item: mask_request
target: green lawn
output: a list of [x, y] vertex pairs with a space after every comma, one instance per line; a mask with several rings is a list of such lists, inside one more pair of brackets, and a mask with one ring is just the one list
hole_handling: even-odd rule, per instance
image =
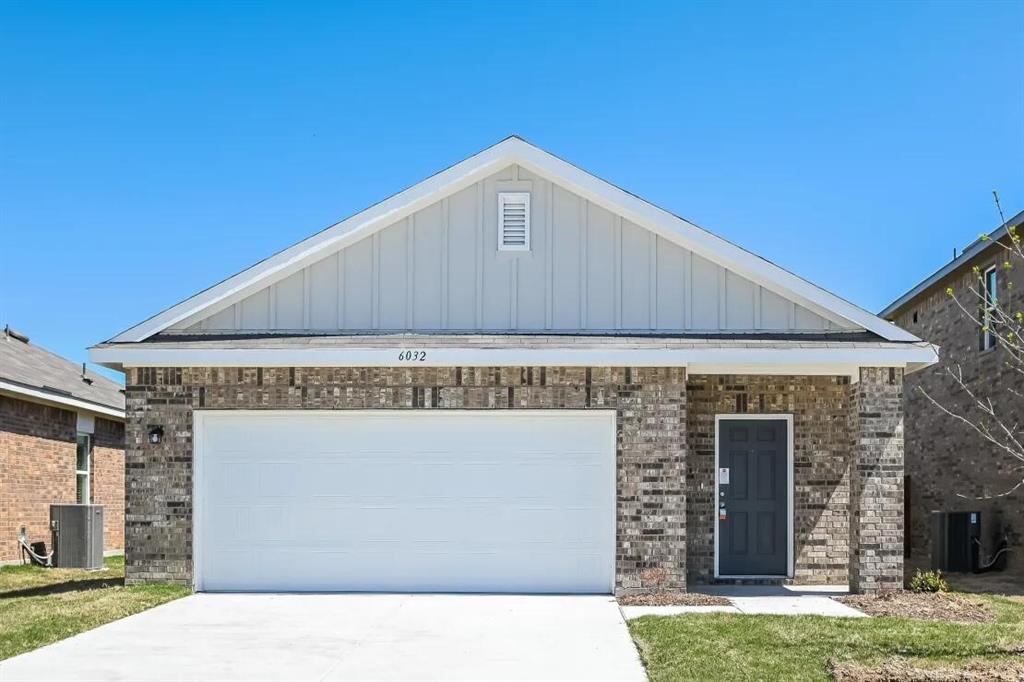
[[1024, 602], [1004, 597], [977, 597], [991, 603], [998, 614], [997, 623], [966, 625], [895, 618], [846, 619], [811, 616], [755, 616], [724, 614], [696, 614], [673, 617], [646, 617], [628, 622], [653, 682], [699, 680], [829, 680], [826, 665], [829, 660], [875, 665], [898, 655], [920, 666], [961, 664], [972, 659], [1008, 659], [1024, 652]]
[[184, 587], [160, 584], [124, 586], [124, 557], [111, 557], [105, 560], [107, 570], [90, 572], [81, 570], [51, 569], [20, 565], [0, 567], [0, 660], [22, 653], [189, 594], [190, 590]]

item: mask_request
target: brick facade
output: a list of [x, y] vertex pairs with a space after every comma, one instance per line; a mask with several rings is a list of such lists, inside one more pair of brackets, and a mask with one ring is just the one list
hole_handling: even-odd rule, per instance
[[689, 377], [687, 389], [687, 421], [689, 452], [687, 471], [688, 576], [691, 583], [709, 583], [714, 578], [715, 450], [715, 415], [741, 413], [792, 414], [794, 423], [794, 582], [801, 584], [846, 584], [848, 579], [849, 537], [849, 471], [852, 457], [847, 416], [851, 406], [850, 382], [847, 377], [827, 376], [760, 376], [694, 375]]
[[[989, 248], [901, 308], [893, 320], [900, 326], [941, 348], [939, 364], [907, 376], [905, 395], [906, 433], [906, 471], [910, 483], [908, 532], [910, 539], [908, 570], [930, 567], [932, 544], [930, 514], [934, 511], [981, 511], [983, 557], [991, 552], [1005, 536], [1014, 550], [1008, 553], [1007, 571], [1024, 577], [1024, 488], [1004, 497], [998, 496], [1021, 480], [1020, 463], [1001, 454], [968, 427], [943, 413], [924, 396], [923, 390], [944, 406], [963, 413], [971, 413], [970, 400], [947, 374], [947, 369], [961, 367], [967, 385], [980, 396], [992, 398], [1001, 410], [1014, 410], [1022, 404], [1012, 394], [1024, 395], [1024, 376], [1007, 367], [1005, 349], [979, 351], [979, 330], [962, 313], [945, 291], [951, 286], [966, 303], [973, 300], [967, 286], [978, 284], [970, 269], [974, 264], [983, 270], [997, 263], [998, 248]], [[1024, 270], [1019, 267], [1009, 271], [1000, 268], [998, 295], [1006, 310], [1021, 310], [1020, 292], [1024, 286]]]
[[[714, 416], [723, 413], [774, 413], [794, 415], [795, 582], [845, 584], [849, 576], [850, 542], [866, 539], [870, 533], [850, 531], [851, 471], [859, 457], [865, 462], [903, 455], [891, 439], [859, 441], [860, 434], [878, 426], [857, 416], [858, 404], [875, 410], [883, 393], [892, 409], [890, 388], [875, 390], [875, 376], [889, 378], [889, 370], [875, 370], [856, 384], [844, 377], [690, 376], [679, 368], [137, 368], [127, 372], [126, 527], [127, 582], [167, 581], [192, 584], [192, 473], [193, 409], [615, 409], [617, 416], [617, 587], [620, 591], [645, 588], [647, 569], [666, 568], [669, 586], [681, 588], [713, 578]], [[883, 514], [902, 500], [902, 487], [891, 489], [870, 464], [861, 472], [861, 488], [881, 502]], [[161, 444], [149, 444], [147, 434], [151, 424], [165, 429]], [[898, 386], [895, 416], [886, 411], [886, 429], [899, 417]], [[903, 542], [898, 527], [890, 534]], [[896, 570], [886, 563], [882, 573]], [[875, 575], [863, 569], [859, 576]]]
[[119, 550], [124, 548], [125, 467], [124, 451], [125, 425], [121, 422], [97, 418], [95, 422], [95, 430], [93, 444], [93, 466], [92, 493], [93, 503], [104, 505], [104, 529], [106, 550]]
[[861, 368], [859, 381], [852, 389], [853, 407], [850, 414], [854, 460], [851, 468], [850, 555], [850, 585], [856, 592], [872, 592], [901, 589], [904, 582], [903, 561], [904, 443], [902, 402], [903, 370], [887, 368]]
[[[19, 529], [24, 526], [31, 541], [44, 540], [50, 547], [49, 508], [50, 503], [74, 503], [76, 499], [76, 460], [77, 416], [75, 412], [0, 395], [0, 563], [20, 559], [18, 540]], [[94, 477], [92, 484], [95, 503], [107, 505], [105, 511], [105, 550], [123, 549], [123, 424], [97, 418], [93, 462]]]
[[[684, 589], [686, 557], [685, 513], [686, 409], [685, 371], [677, 368], [287, 368], [245, 369], [223, 368], [146, 368], [130, 370], [127, 376], [127, 451], [126, 566], [128, 583], [165, 580], [192, 584], [192, 409], [614, 409], [617, 414], [617, 465], [618, 489], [616, 580], [619, 590], [641, 589], [646, 570], [660, 567], [668, 572], [668, 585]], [[164, 428], [164, 440], [156, 446], [147, 441], [147, 427], [157, 423]]]

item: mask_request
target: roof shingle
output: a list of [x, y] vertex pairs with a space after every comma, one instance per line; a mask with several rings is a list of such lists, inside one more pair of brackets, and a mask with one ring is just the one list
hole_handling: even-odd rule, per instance
[[120, 385], [105, 377], [64, 358], [28, 341], [22, 340], [5, 329], [0, 335], [0, 380], [9, 382], [47, 394], [52, 394], [54, 400], [72, 398], [121, 411], [125, 409], [125, 399]]

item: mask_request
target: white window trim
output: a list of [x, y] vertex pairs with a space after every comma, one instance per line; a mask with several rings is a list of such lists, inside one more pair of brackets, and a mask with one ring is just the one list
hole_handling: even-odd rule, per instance
[[77, 415], [77, 432], [81, 434], [83, 433], [92, 435], [95, 434], [95, 417], [92, 415], [79, 412]]
[[[997, 265], [992, 265], [984, 270], [982, 278], [983, 298], [982, 320], [982, 325], [989, 328], [983, 334], [983, 346], [980, 352], [990, 351], [996, 347], [996, 339], [991, 330], [991, 322], [990, 313], [998, 303], [998, 270]], [[990, 272], [995, 274], [995, 291], [990, 292], [988, 284]]]
[[[93, 433], [79, 432], [76, 435], [76, 503], [83, 504], [90, 504], [92, 500], [91, 491], [92, 465], [92, 448]], [[78, 439], [84, 436], [87, 440], [86, 469], [82, 470], [78, 468]], [[84, 495], [84, 502], [78, 502], [78, 477], [85, 476]]]
[[[729, 579], [761, 579], [794, 578], [794, 500], [795, 494], [794, 471], [794, 417], [792, 413], [766, 414], [719, 414], [715, 416], [714, 460], [715, 464], [714, 475], [715, 479], [713, 508], [714, 522], [714, 577]], [[720, 425], [722, 420], [766, 420], [785, 421], [787, 425], [787, 489], [788, 493], [787, 508], [787, 571], [785, 575], [721, 575], [719, 568], [719, 516], [718, 512], [720, 495], [719, 478]]]
[[[530, 252], [531, 236], [531, 208], [529, 192], [499, 192], [497, 204], [498, 214], [498, 251]], [[525, 210], [525, 232], [523, 245], [505, 245], [504, 208], [505, 203], [523, 203]]]

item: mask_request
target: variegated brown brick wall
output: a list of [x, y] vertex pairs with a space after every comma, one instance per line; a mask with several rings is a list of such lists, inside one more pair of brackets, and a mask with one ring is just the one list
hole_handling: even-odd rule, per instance
[[[678, 368], [138, 368], [127, 371], [126, 530], [126, 566], [128, 583], [169, 580], [190, 585], [192, 578], [192, 414], [197, 409], [614, 409], [617, 414], [618, 515], [617, 520], [617, 587], [622, 590], [641, 588], [643, 572], [654, 567], [667, 569], [670, 586], [685, 588], [686, 544], [685, 492], [686, 440], [686, 403], [685, 370]], [[163, 441], [155, 446], [147, 441], [150, 424], [164, 427]]]
[[[868, 375], [869, 385], [852, 384], [847, 377], [690, 376], [681, 368], [138, 368], [127, 372], [127, 452], [126, 558], [128, 582], [171, 581], [188, 584], [192, 581], [192, 416], [195, 409], [615, 409], [617, 417], [617, 589], [643, 589], [646, 569], [666, 568], [671, 587], [684, 588], [688, 582], [707, 582], [713, 578], [714, 424], [715, 414], [768, 413], [794, 414], [795, 582], [842, 584], [849, 580], [850, 541], [873, 538], [873, 520], [865, 518], [856, 535], [850, 528], [851, 473], [859, 455], [866, 464], [860, 471], [860, 487], [872, 497], [862, 509], [878, 510], [885, 519], [902, 500], [902, 487], [891, 486], [891, 471], [874, 466], [882, 459], [902, 468], [902, 443], [871, 435], [903, 426], [897, 390], [869, 382], [890, 377], [886, 369]], [[891, 562], [869, 560], [858, 576], [874, 583], [896, 571]], [[146, 431], [153, 424], [165, 429], [161, 444], [149, 444]], [[885, 543], [902, 542], [902, 528], [884, 527]], [[883, 423], [872, 420], [875, 408], [885, 411]], [[878, 556], [871, 546], [861, 556]]]
[[[894, 320], [899, 326], [940, 347], [940, 363], [907, 375], [904, 395], [906, 418], [906, 472], [910, 479], [910, 518], [907, 529], [911, 541], [907, 569], [928, 569], [931, 564], [932, 538], [931, 513], [937, 511], [980, 511], [984, 560], [1005, 537], [1013, 551], [1006, 554], [1008, 573], [1024, 577], [1024, 486], [1006, 494], [1024, 478], [1020, 462], [986, 441], [969, 426], [948, 415], [926, 397], [925, 392], [943, 407], [976, 420], [981, 416], [969, 394], [958, 386], [948, 371], [962, 371], [965, 385], [978, 397], [991, 400], [1002, 414], [1011, 415], [1023, 405], [1017, 395], [1024, 395], [1024, 375], [1015, 371], [1006, 348], [979, 350], [979, 330], [945, 292], [949, 286], [966, 306], [977, 300], [968, 288], [979, 286], [971, 268], [976, 265], [982, 270], [1000, 263], [1002, 252], [996, 246], [984, 251], [902, 308]], [[1019, 263], [1012, 270], [998, 269], [998, 299], [1006, 311], [1023, 310], [1024, 268]]]
[[903, 370], [892, 368], [860, 368], [860, 381], [851, 388], [854, 405], [851, 422], [855, 460], [851, 469], [850, 566], [850, 587], [858, 592], [873, 592], [902, 589], [904, 582], [904, 459]]
[[690, 375], [687, 384], [687, 432], [689, 449], [687, 467], [687, 570], [689, 583], [706, 583], [714, 580], [715, 448], [715, 415], [720, 414], [792, 414], [794, 418], [794, 509], [795, 563], [794, 582], [800, 584], [846, 584], [848, 579], [851, 445], [848, 418], [851, 407], [850, 378], [841, 376], [768, 376]]

